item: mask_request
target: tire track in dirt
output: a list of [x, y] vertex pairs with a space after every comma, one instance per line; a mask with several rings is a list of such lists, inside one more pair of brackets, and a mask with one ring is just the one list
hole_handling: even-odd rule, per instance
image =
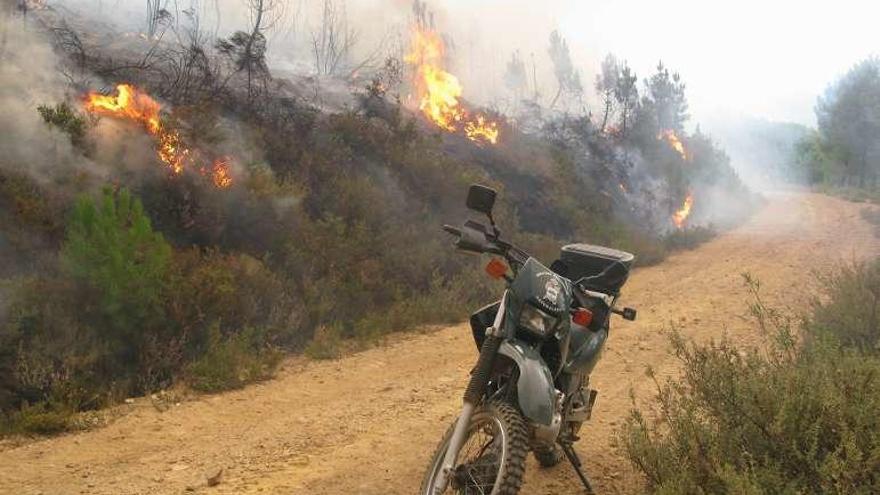
[[[296, 357], [287, 361], [276, 379], [241, 390], [187, 401], [160, 413], [146, 398], [120, 408], [121, 417], [104, 428], [0, 448], [0, 494], [152, 494], [193, 493], [220, 494], [414, 494], [435, 445], [459, 407], [468, 372], [477, 355], [465, 324], [434, 330], [398, 336], [387, 345], [333, 361], [315, 362]], [[644, 376], [645, 366], [650, 364], [662, 377], [677, 372], [662, 331], [674, 324], [686, 335], [698, 339], [718, 338], [725, 332], [735, 341], [759, 345], [760, 338], [745, 319], [747, 298], [740, 274], [747, 271], [759, 277], [767, 301], [802, 307], [813, 283], [812, 270], [828, 270], [838, 263], [880, 254], [873, 227], [860, 214], [864, 206], [815, 194], [781, 193], [770, 196], [767, 205], [744, 225], [694, 250], [675, 255], [661, 265], [637, 270], [626, 287], [623, 302], [640, 310], [638, 322], [615, 321], [604, 357], [594, 373], [593, 384], [600, 392], [592, 422], [585, 426], [578, 449], [599, 493], [639, 493], [639, 480], [613, 448], [614, 432], [631, 406], [630, 389], [640, 403], [652, 398], [653, 386]], [[560, 494], [577, 492], [579, 485], [569, 465], [542, 471], [530, 460], [524, 494]], [[220, 485], [208, 487], [205, 480], [223, 469]]]

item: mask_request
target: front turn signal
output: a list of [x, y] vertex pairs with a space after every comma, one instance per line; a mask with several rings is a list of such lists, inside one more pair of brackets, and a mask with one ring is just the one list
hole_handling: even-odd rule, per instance
[[498, 279], [503, 278], [507, 273], [508, 268], [506, 264], [500, 260], [496, 258], [492, 258], [488, 263], [485, 268], [488, 275], [493, 278]]
[[586, 327], [589, 326], [592, 321], [593, 317], [593, 312], [583, 308], [579, 308], [575, 310], [572, 316], [572, 320], [575, 324]]

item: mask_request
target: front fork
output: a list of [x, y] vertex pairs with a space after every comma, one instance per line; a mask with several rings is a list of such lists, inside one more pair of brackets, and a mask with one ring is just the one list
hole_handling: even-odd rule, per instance
[[502, 342], [503, 317], [509, 293], [505, 292], [498, 309], [493, 325], [487, 329], [485, 338], [482, 344], [478, 360], [472, 374], [463, 398], [463, 406], [452, 434], [437, 481], [434, 485], [434, 494], [438, 495], [443, 493], [446, 489], [460, 450], [466, 438], [470, 421], [474, 411], [484, 396], [496, 356]]

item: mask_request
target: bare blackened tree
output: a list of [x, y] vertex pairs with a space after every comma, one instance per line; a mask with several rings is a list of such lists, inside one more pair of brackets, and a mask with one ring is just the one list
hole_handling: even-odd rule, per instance
[[182, 30], [175, 31], [178, 38], [177, 43], [168, 49], [162, 54], [165, 61], [166, 74], [163, 78], [163, 96], [173, 102], [188, 101], [215, 96], [222, 89], [225, 81], [221, 81], [220, 68], [210, 57], [206, 48], [207, 42], [207, 37], [201, 29], [199, 9], [195, 6], [182, 12], [184, 16], [189, 22]]
[[69, 56], [71, 60], [76, 61], [77, 67], [80, 72], [85, 71], [87, 58], [84, 46], [78, 34], [62, 19], [59, 24], [51, 29], [55, 39], [55, 45]]
[[267, 39], [265, 33], [271, 30], [277, 20], [276, 12], [279, 6], [279, 0], [247, 0], [250, 16], [250, 27], [248, 32], [238, 31], [228, 38], [218, 40], [216, 45], [218, 50], [232, 61], [236, 73], [246, 74], [246, 86], [249, 102], [253, 101], [261, 89], [265, 89], [269, 73], [266, 61]]
[[357, 31], [348, 26], [344, 0], [338, 4], [336, 0], [323, 0], [322, 16], [319, 30], [312, 30], [312, 43], [314, 64], [316, 72], [321, 75], [329, 75], [337, 73], [341, 69], [342, 64], [349, 58], [352, 49], [356, 44], [358, 37]]
[[581, 83], [580, 74], [574, 67], [566, 40], [560, 35], [558, 31], [554, 30], [551, 34], [549, 52], [551, 60], [554, 66], [554, 74], [556, 78], [558, 86], [557, 92], [550, 104], [550, 108], [554, 107], [561, 96], [566, 95], [576, 98], [580, 98], [583, 93], [583, 87]]
[[429, 29], [433, 30], [435, 28], [434, 21], [434, 13], [428, 9], [426, 1], [414, 0], [413, 5], [413, 12], [416, 23], [420, 29]]
[[600, 132], [604, 133], [609, 119], [615, 111], [617, 102], [615, 95], [619, 82], [620, 74], [620, 69], [618, 61], [612, 54], [608, 54], [601, 64], [601, 72], [596, 77], [595, 88], [603, 106], [603, 116], [600, 128]]
[[170, 22], [173, 17], [168, 10], [169, 0], [147, 0], [147, 35], [152, 38], [159, 32], [160, 27]]
[[517, 104], [524, 96], [528, 89], [528, 79], [525, 64], [518, 50], [517, 51], [512, 54], [511, 60], [507, 63], [504, 78], [505, 85], [513, 94], [514, 100]]
[[638, 77], [624, 60], [619, 66], [620, 70], [617, 80], [617, 85], [614, 91], [614, 95], [619, 111], [619, 130], [621, 138], [626, 138], [629, 126], [633, 116], [637, 110], [639, 103], [639, 94], [637, 85]]

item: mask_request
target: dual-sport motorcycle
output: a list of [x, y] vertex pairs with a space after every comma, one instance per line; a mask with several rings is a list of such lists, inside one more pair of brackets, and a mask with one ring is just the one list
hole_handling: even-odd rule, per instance
[[478, 310], [469, 321], [480, 354], [467, 386], [460, 415], [449, 428], [431, 460], [419, 494], [516, 495], [522, 484], [527, 453], [532, 452], [542, 467], [555, 466], [566, 456], [589, 494], [593, 492], [573, 446], [583, 423], [589, 419], [598, 393], [589, 387], [589, 377], [598, 360], [609, 331], [610, 315], [616, 314], [633, 321], [637, 312], [630, 308], [617, 309], [615, 303], [632, 267], [633, 254], [598, 246], [579, 244], [563, 246], [560, 258], [548, 267], [502, 238], [492, 216], [497, 191], [481, 185], [470, 186], [466, 207], [487, 216], [489, 225], [468, 219], [460, 228], [444, 225], [443, 229], [456, 237], [454, 246], [463, 251], [494, 255], [485, 268], [490, 276], [507, 281], [501, 300]]

